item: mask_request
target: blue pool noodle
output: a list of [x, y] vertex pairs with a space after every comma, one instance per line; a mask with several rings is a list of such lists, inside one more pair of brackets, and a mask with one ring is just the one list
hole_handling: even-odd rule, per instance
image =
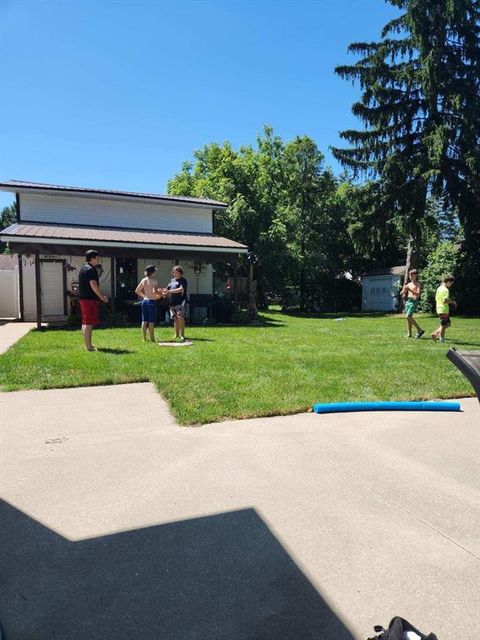
[[356, 412], [361, 411], [461, 411], [460, 402], [414, 401], [380, 401], [378, 402], [350, 402], [328, 403], [319, 403], [313, 405], [313, 412], [318, 413]]

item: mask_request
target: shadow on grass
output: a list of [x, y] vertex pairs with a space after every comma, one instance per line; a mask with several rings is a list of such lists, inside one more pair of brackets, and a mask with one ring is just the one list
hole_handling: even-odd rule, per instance
[[74, 541], [68, 540], [5, 502], [0, 501], [0, 529], [2, 589], [0, 593], [0, 616], [7, 640], [36, 639], [87, 638], [91, 640], [160, 640], [277, 640], [281, 638], [311, 640], [353, 640], [353, 636], [321, 596], [256, 511], [250, 508]]
[[113, 348], [97, 347], [96, 350], [98, 352], [107, 353], [117, 355], [129, 354], [136, 353], [136, 351], [134, 351], [126, 349]]
[[[273, 313], [281, 313], [274, 311], [267, 311], [268, 315], [264, 317], [260, 311], [256, 324], [238, 323], [223, 323], [201, 324], [191, 324], [187, 323], [187, 327], [195, 328], [217, 329], [226, 329], [245, 328], [256, 329], [254, 328], [268, 327], [272, 328], [285, 326], [285, 323], [279, 320], [270, 318], [269, 315]], [[52, 326], [32, 329], [33, 333], [38, 332], [42, 333], [66, 331], [71, 332], [81, 332], [81, 326], [64, 325], [62, 326]], [[95, 332], [106, 330], [122, 329], [139, 329], [139, 323], [131, 323], [118, 326], [114, 326], [100, 325], [95, 328]], [[155, 325], [155, 328], [160, 330], [169, 328], [173, 329], [173, 324], [168, 324], [160, 323]]]
[[453, 340], [448, 340], [447, 338], [447, 342], [454, 346], [459, 345], [463, 346], [467, 346], [480, 347], [480, 342], [468, 342]]
[[382, 312], [340, 312], [342, 311], [334, 312], [323, 312], [307, 311], [293, 310], [283, 311], [273, 309], [268, 311], [268, 314], [277, 315], [281, 315], [302, 318], [330, 319], [345, 318], [349, 317], [354, 318], [371, 318], [392, 317], [399, 314]]
[[[195, 328], [222, 329], [231, 329], [244, 328], [248, 329], [271, 328], [284, 327], [285, 323], [279, 320], [270, 318], [270, 317], [262, 315], [260, 312], [256, 323], [252, 324], [242, 323], [221, 323], [217, 324], [195, 325], [186, 325]], [[268, 312], [269, 315], [272, 312]]]

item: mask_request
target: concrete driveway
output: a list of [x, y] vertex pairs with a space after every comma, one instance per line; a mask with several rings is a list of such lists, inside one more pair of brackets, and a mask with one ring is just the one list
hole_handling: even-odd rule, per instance
[[314, 640], [364, 639], [373, 634], [373, 624], [386, 624], [393, 615], [404, 615], [425, 632], [434, 631], [440, 640], [472, 640], [478, 636], [480, 531], [480, 408], [476, 398], [462, 400], [463, 413], [386, 413], [319, 415], [311, 414], [221, 423], [197, 428], [177, 428], [164, 402], [149, 383], [131, 385], [1, 394], [0, 617], [8, 640], [129, 640]]

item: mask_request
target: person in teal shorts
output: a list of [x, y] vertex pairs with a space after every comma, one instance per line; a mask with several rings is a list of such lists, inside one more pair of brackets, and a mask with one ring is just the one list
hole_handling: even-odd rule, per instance
[[419, 302], [422, 290], [418, 278], [418, 270], [413, 268], [409, 270], [409, 274], [408, 282], [403, 287], [400, 293], [402, 297], [406, 298], [404, 307], [407, 324], [407, 338], [412, 338], [412, 331], [414, 326], [416, 329], [416, 338], [418, 339], [422, 337], [425, 332], [418, 324], [412, 315], [419, 310]]

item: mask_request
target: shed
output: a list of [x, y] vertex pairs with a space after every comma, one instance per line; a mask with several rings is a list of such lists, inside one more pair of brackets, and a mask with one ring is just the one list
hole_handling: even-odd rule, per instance
[[376, 269], [369, 272], [362, 278], [362, 311], [380, 311], [393, 312], [398, 310], [399, 306], [399, 293], [401, 286], [402, 278], [405, 272], [405, 266], [388, 267]]

